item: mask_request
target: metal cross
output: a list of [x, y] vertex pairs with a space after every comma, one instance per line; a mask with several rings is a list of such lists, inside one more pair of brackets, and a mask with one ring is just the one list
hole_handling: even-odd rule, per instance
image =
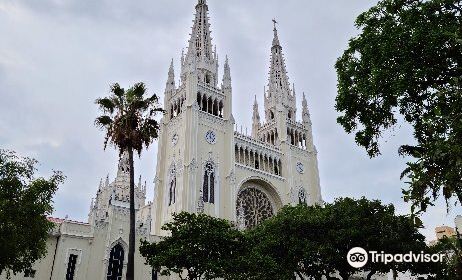
[[278, 24], [278, 23], [274, 18], [272, 19], [274, 26], [275, 30], [276, 28], [276, 24]]

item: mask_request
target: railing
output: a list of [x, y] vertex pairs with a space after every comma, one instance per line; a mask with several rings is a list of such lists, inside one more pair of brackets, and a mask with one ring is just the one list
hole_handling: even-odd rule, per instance
[[280, 154], [281, 153], [280, 148], [274, 145], [259, 140], [246, 135], [240, 133], [236, 131], [234, 133], [236, 139], [242, 140], [243, 142], [247, 144], [252, 145], [256, 148], [259, 148], [266, 149], [269, 151], [275, 152]]
[[225, 96], [221, 90], [217, 88], [202, 82], [198, 82], [199, 89], [200, 88], [207, 90], [224, 98]]

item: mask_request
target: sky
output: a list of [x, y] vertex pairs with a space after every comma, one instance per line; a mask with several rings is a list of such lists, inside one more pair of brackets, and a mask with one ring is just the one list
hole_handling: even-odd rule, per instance
[[[39, 161], [38, 176], [49, 176], [52, 170], [61, 170], [68, 177], [54, 198], [55, 208], [54, 216], [86, 222], [91, 200], [95, 195], [100, 180], [108, 175], [113, 181], [117, 168], [117, 152], [112, 148], [103, 149], [104, 133], [96, 128], [93, 123], [98, 111], [94, 102], [96, 98], [108, 95], [111, 83], [118, 82], [125, 88], [139, 81], [145, 82], [150, 93], [157, 93], [162, 99], [170, 61], [173, 57], [178, 78], [181, 49], [186, 48], [194, 16], [195, 0], [141, 0], [137, 1], [119, 0], [0, 0], [0, 148], [17, 151], [19, 155], [33, 157]], [[237, 125], [250, 128], [254, 96], [263, 105], [263, 87], [267, 84], [273, 24], [271, 20], [276, 19], [290, 80], [295, 84], [298, 106], [298, 119], [301, 119], [301, 94], [306, 93], [312, 118], [314, 142], [317, 148], [323, 200], [330, 202], [339, 197], [364, 197], [394, 204], [400, 214], [409, 214], [410, 206], [402, 201], [401, 189], [407, 186], [399, 177], [407, 160], [397, 155], [400, 144], [412, 143], [412, 129], [401, 121], [392, 131], [385, 133], [381, 143], [382, 155], [371, 160], [364, 150], [356, 146], [353, 135], [347, 135], [336, 121], [338, 114], [335, 110], [336, 83], [335, 61], [347, 47], [348, 40], [359, 32], [354, 25], [355, 17], [378, 2], [369, 0], [344, 1], [264, 0], [208, 0], [213, 42], [217, 45], [221, 75], [225, 54], [229, 57], [233, 86], [233, 112]], [[430, 240], [435, 239], [434, 228], [439, 225], [454, 226], [454, 217], [462, 213], [461, 208], [452, 206], [448, 212], [444, 201], [439, 201], [422, 216], [425, 227], [421, 232]], [[140, 173], [148, 185], [148, 201], [153, 198], [157, 146], [155, 142], [135, 163], [136, 178]]]

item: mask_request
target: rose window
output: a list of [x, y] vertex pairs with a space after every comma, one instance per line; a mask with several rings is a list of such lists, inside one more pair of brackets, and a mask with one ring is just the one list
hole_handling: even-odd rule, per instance
[[262, 191], [258, 189], [254, 188], [248, 188], [241, 191], [238, 196], [237, 203], [237, 214], [239, 226], [241, 228], [250, 228], [254, 227], [259, 224], [263, 221], [273, 216], [274, 214], [272, 205], [267, 195]]

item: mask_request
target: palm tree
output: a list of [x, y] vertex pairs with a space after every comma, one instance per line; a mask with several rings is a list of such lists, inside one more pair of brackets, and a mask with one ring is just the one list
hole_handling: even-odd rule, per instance
[[104, 144], [104, 149], [106, 149], [108, 143], [116, 147], [119, 151], [119, 156], [128, 151], [130, 168], [130, 228], [129, 241], [128, 260], [126, 276], [126, 280], [134, 280], [135, 227], [134, 186], [133, 151], [136, 151], [140, 157], [143, 147], [148, 147], [154, 140], [158, 138], [159, 124], [154, 118], [159, 112], [163, 113], [163, 109], [158, 106], [158, 98], [155, 94], [145, 99], [146, 89], [144, 83], [138, 83], [126, 91], [116, 83], [111, 86], [111, 96], [97, 99], [95, 103], [98, 105], [103, 114], [95, 119], [95, 125], [106, 132]]

